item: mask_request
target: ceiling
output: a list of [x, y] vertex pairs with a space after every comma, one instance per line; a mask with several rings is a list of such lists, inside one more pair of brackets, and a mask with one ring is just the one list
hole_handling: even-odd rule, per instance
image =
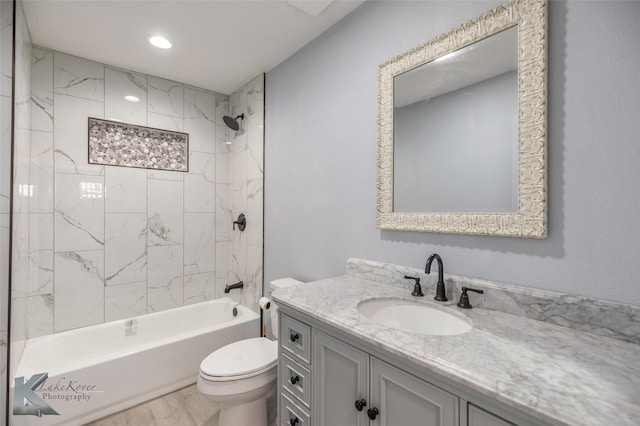
[[[25, 14], [33, 44], [119, 67], [181, 82], [225, 94], [230, 94], [257, 75], [271, 70], [360, 5], [364, 0], [147, 0], [23, 0]], [[164, 50], [153, 47], [147, 41], [148, 35], [162, 34], [172, 42], [173, 48]]]

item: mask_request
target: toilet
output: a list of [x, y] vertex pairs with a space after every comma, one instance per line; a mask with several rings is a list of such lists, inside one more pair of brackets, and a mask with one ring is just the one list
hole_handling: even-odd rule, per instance
[[[219, 426], [267, 426], [267, 400], [276, 391], [278, 350], [278, 342], [264, 337], [259, 337], [237, 341], [225, 346], [213, 352], [202, 361], [196, 387], [210, 400], [220, 404]], [[271, 281], [270, 286], [271, 291], [300, 284], [302, 282], [289, 278]], [[273, 335], [277, 340], [278, 332], [277, 306], [272, 302], [271, 316]]]

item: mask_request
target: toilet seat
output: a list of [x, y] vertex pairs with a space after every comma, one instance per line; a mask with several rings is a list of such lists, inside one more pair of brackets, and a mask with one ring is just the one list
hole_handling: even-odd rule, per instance
[[203, 360], [200, 366], [200, 376], [205, 380], [210, 381], [221, 382], [241, 380], [261, 375], [268, 372], [276, 367], [278, 354], [277, 346], [277, 342], [263, 337], [258, 337], [239, 341], [225, 346], [213, 352]]

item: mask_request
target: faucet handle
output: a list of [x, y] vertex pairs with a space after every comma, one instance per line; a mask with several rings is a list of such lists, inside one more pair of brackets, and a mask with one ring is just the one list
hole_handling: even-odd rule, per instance
[[421, 297], [425, 296], [422, 292], [420, 282], [420, 278], [416, 277], [406, 276], [404, 276], [405, 279], [409, 279], [415, 281], [414, 289], [412, 293], [411, 292], [412, 296]]
[[467, 296], [467, 291], [472, 291], [480, 294], [484, 294], [484, 291], [482, 290], [475, 289], [462, 286], [461, 289], [462, 292], [458, 303], [457, 306], [464, 309], [471, 309], [472, 305], [470, 304], [468, 294]]

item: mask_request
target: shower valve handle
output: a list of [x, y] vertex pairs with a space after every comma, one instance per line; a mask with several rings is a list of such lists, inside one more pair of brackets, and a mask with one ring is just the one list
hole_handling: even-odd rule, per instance
[[246, 219], [245, 215], [241, 213], [236, 221], [233, 222], [233, 230], [237, 229], [236, 228], [236, 224], [238, 225], [238, 229], [242, 232], [245, 230], [246, 226]]

